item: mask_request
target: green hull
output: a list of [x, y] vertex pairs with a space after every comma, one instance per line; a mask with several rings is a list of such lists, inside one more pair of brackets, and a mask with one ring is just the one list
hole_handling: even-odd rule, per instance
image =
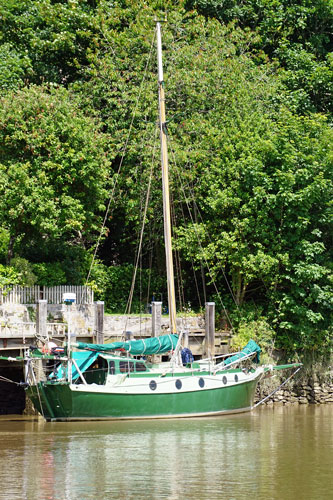
[[247, 382], [227, 387], [221, 387], [213, 389], [197, 390], [188, 392], [129, 394], [104, 392], [91, 389], [76, 391], [71, 389], [68, 383], [56, 383], [42, 382], [27, 389], [27, 393], [34, 405], [43, 416], [48, 420], [132, 419], [206, 416], [227, 413], [233, 413], [251, 410], [257, 384], [260, 376]]

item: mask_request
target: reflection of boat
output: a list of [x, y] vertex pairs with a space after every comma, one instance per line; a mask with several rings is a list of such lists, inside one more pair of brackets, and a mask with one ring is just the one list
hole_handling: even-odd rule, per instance
[[[26, 361], [26, 371], [27, 391], [35, 406], [47, 420], [150, 418], [201, 416], [246, 411], [252, 408], [256, 387], [259, 380], [274, 369], [286, 368], [287, 366], [271, 368], [261, 366], [253, 367], [253, 360], [259, 361], [260, 348], [251, 340], [241, 353], [218, 360], [209, 359], [196, 362], [192, 359], [182, 360], [182, 333], [177, 334], [175, 297], [173, 271], [169, 192], [167, 146], [160, 22], [157, 22], [158, 70], [161, 150], [163, 191], [164, 228], [168, 285], [168, 301], [170, 317], [170, 334], [146, 340], [138, 340], [102, 345], [77, 343], [78, 352], [68, 349], [67, 356], [58, 357], [58, 366], [54, 365], [51, 373], [45, 381], [36, 375], [36, 367], [40, 367], [46, 357], [37, 353]], [[170, 361], [155, 364], [139, 357], [172, 352]]]

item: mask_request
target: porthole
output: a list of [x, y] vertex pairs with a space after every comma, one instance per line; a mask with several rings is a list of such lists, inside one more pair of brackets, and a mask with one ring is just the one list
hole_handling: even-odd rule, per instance
[[151, 380], [149, 384], [149, 387], [152, 391], [156, 390], [157, 386], [157, 384], [155, 380]]
[[236, 373], [234, 377], [235, 382], [238, 382], [238, 376]]
[[177, 379], [175, 383], [176, 388], [179, 390], [182, 388], [182, 384], [181, 380]]
[[224, 375], [222, 379], [223, 383], [224, 384], [226, 385], [227, 383], [227, 377], [225, 376]]
[[200, 378], [198, 382], [200, 387], [203, 388], [205, 384], [205, 382], [203, 378]]

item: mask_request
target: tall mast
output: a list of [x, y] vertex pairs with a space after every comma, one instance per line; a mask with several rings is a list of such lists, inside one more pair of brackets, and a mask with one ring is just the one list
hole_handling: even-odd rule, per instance
[[156, 25], [157, 37], [158, 78], [159, 96], [160, 133], [161, 153], [162, 178], [163, 198], [164, 230], [164, 234], [166, 258], [167, 281], [168, 287], [168, 300], [170, 324], [171, 333], [176, 333], [176, 307], [173, 262], [172, 253], [171, 220], [170, 211], [169, 176], [168, 162], [167, 139], [165, 104], [164, 83], [162, 59], [161, 24], [157, 21]]

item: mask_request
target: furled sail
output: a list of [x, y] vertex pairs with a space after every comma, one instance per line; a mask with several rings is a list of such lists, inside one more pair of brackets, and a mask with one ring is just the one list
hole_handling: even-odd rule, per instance
[[75, 343], [75, 346], [79, 349], [102, 352], [110, 352], [118, 350], [122, 351], [126, 351], [132, 355], [145, 355], [162, 354], [174, 350], [178, 341], [178, 334], [169, 334], [166, 335], [136, 340], [130, 340], [122, 342], [115, 342], [107, 344], [91, 344], [79, 342]]
[[260, 359], [260, 355], [261, 349], [256, 343], [254, 340], [250, 340], [246, 346], [242, 349], [242, 351], [224, 360], [224, 365], [227, 365], [250, 355], [253, 353], [256, 353], [255, 362], [259, 363]]

